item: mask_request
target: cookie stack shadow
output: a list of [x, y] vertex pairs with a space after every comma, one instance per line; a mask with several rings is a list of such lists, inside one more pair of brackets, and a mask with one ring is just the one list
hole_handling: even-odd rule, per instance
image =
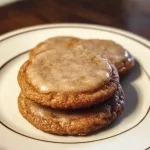
[[86, 135], [99, 130], [107, 126], [120, 116], [123, 110], [124, 106], [124, 93], [122, 88], [119, 82], [119, 77], [118, 72], [115, 66], [108, 60], [102, 57], [96, 53], [86, 50], [82, 48], [72, 48], [70, 47], [64, 48], [57, 47], [59, 48], [52, 48], [41, 52], [28, 59], [21, 67], [18, 74], [18, 82], [21, 89], [20, 94], [18, 98], [18, 107], [20, 112], [24, 118], [34, 126], [39, 129], [45, 132], [53, 134], [62, 135]]

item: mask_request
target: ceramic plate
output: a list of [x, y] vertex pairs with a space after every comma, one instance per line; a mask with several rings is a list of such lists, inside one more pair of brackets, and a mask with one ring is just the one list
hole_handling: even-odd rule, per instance
[[[46, 150], [53, 149], [70, 150], [83, 149], [90, 150], [92, 149], [97, 150], [101, 149], [102, 150], [145, 150], [149, 148], [150, 144], [150, 64], [150, 45], [149, 41], [130, 33], [117, 29], [101, 26], [78, 24], [57, 24], [53, 25], [45, 25], [26, 28], [11, 32], [0, 37], [0, 109], [0, 118], [1, 122], [0, 127], [0, 150]], [[30, 49], [40, 42], [54, 36], [64, 36], [73, 36], [86, 39], [91, 38], [108, 39], [113, 40], [120, 44], [134, 56], [136, 60], [136, 64], [132, 71], [121, 81], [121, 83], [125, 92], [125, 109], [122, 115], [110, 126], [100, 132], [87, 136], [75, 136], [58, 136], [45, 133], [35, 128], [22, 117], [18, 110], [17, 99], [20, 89], [17, 83], [17, 74], [20, 67], [24, 61], [28, 59], [28, 50]]]

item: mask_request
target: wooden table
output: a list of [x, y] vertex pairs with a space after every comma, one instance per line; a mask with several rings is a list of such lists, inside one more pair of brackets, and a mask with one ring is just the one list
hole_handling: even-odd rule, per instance
[[6, 6], [0, 7], [0, 34], [6, 33], [6, 32], [25, 27], [29, 26], [42, 24], [49, 23], [64, 23], [68, 22], [79, 23], [89, 23], [103, 25], [120, 28], [127, 30], [140, 35], [150, 40], [150, 0], [27, 0], [23, 1], [19, 1], [15, 3]]

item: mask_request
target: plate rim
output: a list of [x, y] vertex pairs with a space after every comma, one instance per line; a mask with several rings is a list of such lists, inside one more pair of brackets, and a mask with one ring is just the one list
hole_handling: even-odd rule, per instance
[[135, 38], [139, 40], [145, 42], [143, 43], [147, 42], [145, 43], [150, 46], [150, 40], [143, 37], [132, 32], [119, 28], [107, 26], [101, 25], [92, 24], [78, 23], [54, 23], [50, 24], [44, 24], [36, 25], [25, 27], [10, 31], [0, 35], [0, 42], [2, 39], [17, 33], [29, 31], [34, 29], [38, 30], [36, 29], [51, 27], [67, 27], [65, 26], [72, 27], [85, 27], [83, 28], [88, 27], [89, 29], [89, 27], [97, 29], [101, 29], [116, 32], [120, 34], [121, 35], [123, 34], [128, 37], [128, 36], [132, 38]]
[[[149, 49], [150, 49], [149, 41], [141, 37], [129, 32], [127, 32], [123, 30], [115, 28], [102, 26], [95, 25], [81, 24], [53, 24], [49, 25], [50, 24], [46, 25], [41, 25], [24, 28], [13, 31], [10, 32], [5, 34], [0, 37], [0, 42], [1, 42], [17, 35], [25, 33], [42, 29], [62, 28], [81, 28], [91, 29], [105, 31], [113, 33], [126, 37], [143, 45]], [[132, 129], [138, 125], [142, 122], [149, 112], [150, 110], [150, 106], [146, 114], [140, 122], [129, 129], [118, 134], [107, 138], [94, 140], [93, 141], [77, 142], [68, 142], [70, 143], [64, 142], [58, 142], [42, 140], [30, 137], [22, 134], [8, 127], [2, 123], [2, 124], [10, 130], [22, 136], [26, 136], [25, 137], [40, 141], [53, 143], [68, 144], [74, 144], [87, 143], [99, 141], [114, 137], [115, 136], [117, 136]], [[3, 64], [0, 68], [0, 70], [12, 60], [23, 54], [27, 52], [28, 51], [24, 52], [23, 52], [17, 55], [12, 58], [11, 58]], [[141, 66], [142, 70], [143, 69], [147, 76], [150, 81], [150, 77], [147, 71]], [[141, 40], [137, 39], [137, 37], [142, 39]], [[131, 34], [131, 36], [130, 36], [126, 34]], [[0, 122], [1, 124], [1, 120]], [[124, 32], [126, 33], [123, 33]]]

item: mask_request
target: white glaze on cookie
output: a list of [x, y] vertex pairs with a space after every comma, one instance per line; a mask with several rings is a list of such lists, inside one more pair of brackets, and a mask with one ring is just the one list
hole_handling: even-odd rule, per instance
[[120, 67], [121, 67], [121, 63], [126, 59], [130, 56], [129, 55], [125, 49], [123, 47], [116, 43], [110, 40], [104, 40], [94, 39], [91, 39], [87, 40], [81, 40], [74, 45], [73, 44], [73, 48], [79, 49], [83, 49], [93, 51], [97, 53], [103, 57], [108, 59], [113, 63], [114, 63], [117, 68]]
[[56, 92], [75, 92], [73, 93], [85, 92], [95, 90], [99, 88], [105, 84], [109, 82], [112, 70], [108, 62], [99, 55], [96, 54], [96, 53], [80, 49], [81, 50], [73, 49], [50, 49], [52, 50], [45, 51], [40, 53], [32, 59], [26, 71], [27, 77], [30, 83], [41, 92], [43, 93]]
[[67, 48], [71, 46], [78, 41], [79, 41], [79, 39], [74, 37], [66, 36], [60, 36], [56, 37], [50, 38], [42, 43], [39, 44], [36, 48], [31, 51], [33, 56], [38, 54], [39, 53], [43, 51], [45, 51], [49, 49], [58, 48]]

